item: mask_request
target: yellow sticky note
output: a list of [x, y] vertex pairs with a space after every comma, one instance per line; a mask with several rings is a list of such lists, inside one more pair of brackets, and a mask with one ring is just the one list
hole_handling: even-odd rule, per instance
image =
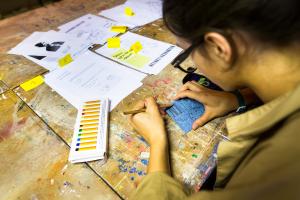
[[58, 61], [59, 66], [62, 68], [66, 65], [72, 62], [73, 60], [70, 54], [68, 54], [62, 58], [61, 57]]
[[136, 53], [137, 53], [142, 50], [143, 47], [142, 44], [138, 41], [134, 43], [130, 48], [130, 50], [132, 50]]
[[126, 7], [124, 11], [125, 13], [125, 15], [130, 16], [134, 16], [135, 14], [132, 9], [133, 8], [127, 7]]
[[126, 60], [126, 63], [131, 64], [133, 67], [138, 68], [142, 68], [147, 64], [149, 63], [150, 59], [149, 57], [142, 55], [138, 54], [134, 54], [134, 56], [132, 56]]
[[127, 30], [127, 26], [112, 26], [111, 29], [112, 32], [123, 33], [125, 33]]
[[107, 41], [107, 47], [110, 48], [120, 48], [120, 44], [121, 42], [119, 37], [114, 37], [112, 38], [108, 38]]
[[38, 76], [37, 76], [34, 78], [21, 84], [20, 87], [24, 89], [26, 91], [28, 91], [37, 87], [43, 83], [44, 83], [44, 78], [40, 75]]

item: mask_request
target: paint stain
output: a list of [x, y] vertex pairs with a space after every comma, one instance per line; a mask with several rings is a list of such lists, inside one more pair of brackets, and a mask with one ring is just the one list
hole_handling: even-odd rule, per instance
[[144, 174], [143, 171], [138, 171], [138, 175], [141, 176]]
[[2, 142], [4, 140], [9, 138], [14, 132], [13, 130], [12, 132], [13, 123], [7, 123], [5, 127], [1, 130], [0, 131], [0, 142]]
[[130, 169], [129, 172], [130, 173], [136, 173], [137, 171], [138, 170], [134, 167]]
[[194, 158], [198, 158], [198, 155], [196, 154], [192, 154], [193, 159]]
[[19, 121], [18, 122], [18, 126], [21, 126], [25, 124], [27, 120], [27, 118], [23, 118]]
[[148, 160], [144, 159], [142, 159], [141, 162], [145, 165], [147, 166], [148, 164]]
[[69, 182], [67, 180], [66, 182], [65, 180], [64, 185], [65, 187], [69, 187], [73, 185]]
[[128, 170], [127, 165], [126, 167], [126, 163], [128, 163], [128, 161], [125, 161], [125, 160], [121, 158], [122, 159], [117, 160], [119, 161], [119, 166], [118, 167], [121, 173], [122, 172], [127, 172]]
[[134, 182], [134, 177], [133, 176], [130, 178], [132, 182], [133, 180]]

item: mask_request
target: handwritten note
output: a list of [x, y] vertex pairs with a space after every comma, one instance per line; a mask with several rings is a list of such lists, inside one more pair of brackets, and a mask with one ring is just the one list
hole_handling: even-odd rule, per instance
[[132, 66], [137, 69], [141, 69], [142, 68], [149, 62], [150, 58], [144, 55], [136, 54], [131, 50], [121, 49], [120, 48], [117, 52], [112, 55], [112, 57], [121, 62], [127, 63], [128, 64]]

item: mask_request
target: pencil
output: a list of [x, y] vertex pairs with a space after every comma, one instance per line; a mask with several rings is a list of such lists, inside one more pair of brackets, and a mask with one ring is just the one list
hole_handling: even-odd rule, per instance
[[[126, 115], [133, 114], [137, 114], [143, 112], [147, 111], [146, 110], [146, 108], [142, 108], [140, 109], [129, 111], [124, 111], [123, 114]], [[162, 104], [158, 106], [160, 107], [158, 108], [165, 109], [172, 106], [171, 104]]]

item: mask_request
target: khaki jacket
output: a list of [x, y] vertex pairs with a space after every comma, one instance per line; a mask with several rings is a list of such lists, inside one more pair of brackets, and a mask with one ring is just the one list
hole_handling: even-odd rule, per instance
[[237, 116], [227, 119], [226, 124], [229, 137], [231, 141], [224, 141], [219, 144], [218, 155], [216, 189], [212, 191], [201, 191], [190, 196], [186, 195], [181, 184], [167, 174], [160, 172], [151, 173], [146, 176], [138, 187], [135, 193], [132, 195], [131, 200], [189, 199], [206, 199], [204, 200], [217, 199], [223, 200], [232, 199], [266, 200], [287, 199], [300, 199], [300, 84], [296, 89], [260, 107]]

